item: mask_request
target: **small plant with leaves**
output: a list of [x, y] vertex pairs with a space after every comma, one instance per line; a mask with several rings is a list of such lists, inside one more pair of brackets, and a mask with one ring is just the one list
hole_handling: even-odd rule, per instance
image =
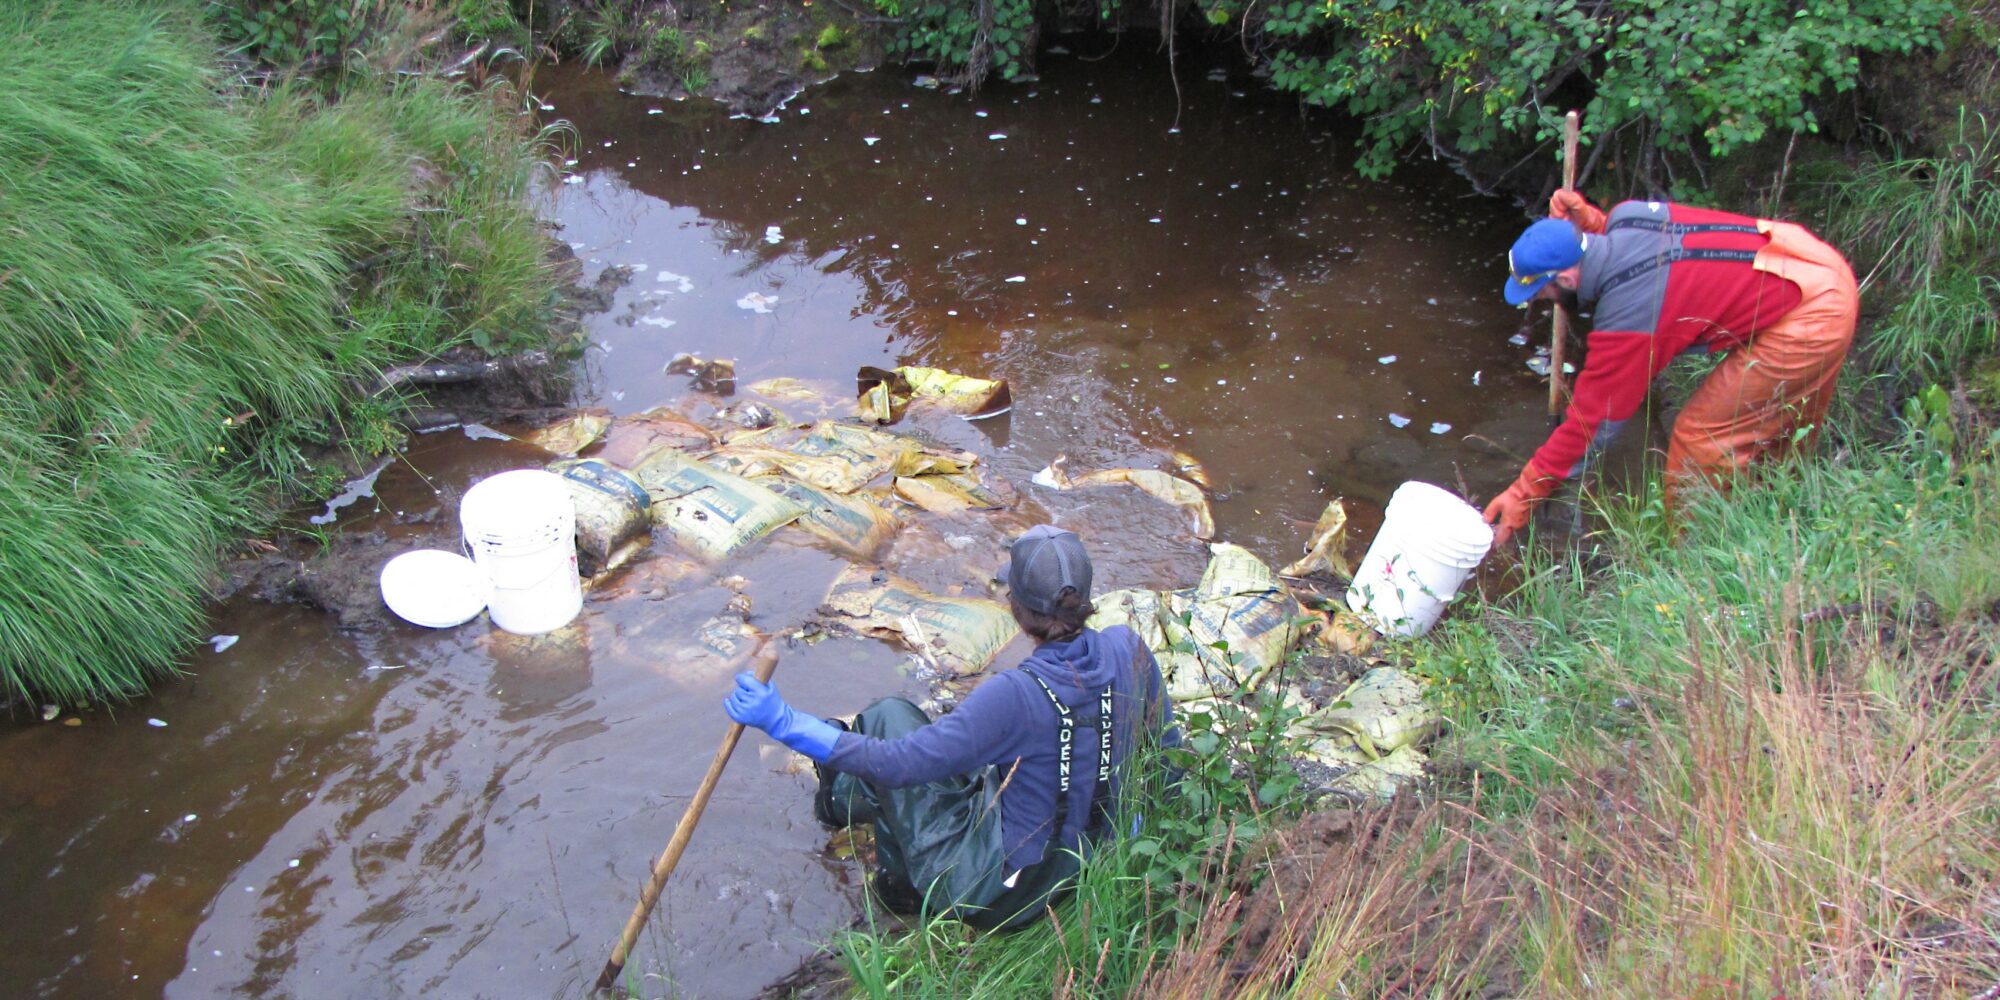
[[1934, 383], [1906, 400], [1903, 407], [1903, 419], [1916, 441], [1938, 454], [1949, 457], [1957, 441], [1953, 418], [1950, 394], [1940, 386]]
[[[1303, 802], [1303, 783], [1291, 762], [1296, 756], [1295, 741], [1287, 734], [1301, 710], [1280, 697], [1255, 695], [1240, 691], [1215, 691], [1213, 697], [1188, 710], [1180, 721], [1185, 734], [1180, 746], [1163, 749], [1160, 781], [1175, 783], [1174, 793], [1186, 807], [1153, 817], [1151, 829], [1132, 844], [1132, 852], [1148, 859], [1143, 877], [1156, 888], [1197, 884], [1229, 843], [1254, 840], [1274, 818], [1294, 814]], [[1206, 644], [1182, 638], [1173, 647], [1179, 652], [1195, 656], [1210, 676], [1236, 676], [1243, 657], [1222, 638]], [[1270, 687], [1282, 690], [1285, 667], [1280, 665]], [[1191, 616], [1183, 616], [1183, 629], [1192, 628]]]
[[331, 66], [340, 64], [381, 16], [381, 0], [210, 0], [209, 11], [223, 38], [251, 58], [275, 67], [290, 68], [308, 65]]
[[1033, 61], [1032, 45], [1037, 32], [1033, 0], [994, 0], [972, 4], [959, 0], [874, 0], [877, 10], [900, 21], [891, 51], [910, 61], [932, 63], [940, 74], [975, 88], [995, 72], [1003, 80], [1012, 81], [1032, 69]]

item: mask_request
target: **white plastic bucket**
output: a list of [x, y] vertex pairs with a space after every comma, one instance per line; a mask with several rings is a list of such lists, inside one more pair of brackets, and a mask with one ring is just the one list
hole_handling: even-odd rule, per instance
[[541, 470], [517, 470], [497, 474], [474, 485], [461, 500], [460, 519], [466, 544], [475, 563], [493, 583], [488, 608], [493, 624], [509, 632], [530, 635], [549, 632], [570, 622], [581, 609], [582, 595], [575, 548], [573, 500], [561, 476]]
[[1384, 524], [1372, 542], [1347, 591], [1347, 605], [1382, 634], [1421, 635], [1433, 626], [1465, 579], [1484, 557], [1492, 545], [1492, 530], [1478, 510], [1454, 494], [1431, 484], [1411, 481], [1396, 489], [1386, 509]]

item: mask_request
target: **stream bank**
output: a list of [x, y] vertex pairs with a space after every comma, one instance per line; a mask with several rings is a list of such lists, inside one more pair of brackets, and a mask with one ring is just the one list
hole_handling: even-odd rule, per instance
[[[1503, 209], [1468, 198], [1448, 172], [1379, 187], [1293, 149], [1337, 147], [1339, 138], [1215, 64], [1178, 107], [1130, 61], [1051, 63], [1038, 84], [975, 97], [919, 87], [899, 73], [848, 75], [793, 100], [773, 123], [734, 118], [714, 105], [627, 96], [602, 72], [544, 66], [535, 93], [579, 131], [574, 155], [539, 194], [592, 287], [604, 276], [611, 309], [583, 317], [587, 345], [566, 403], [626, 421], [664, 404], [700, 417], [726, 402], [663, 370], [681, 352], [735, 360], [739, 384], [794, 377], [835, 403], [851, 398], [859, 367], [923, 364], [1011, 382], [1015, 409], [1002, 420], [925, 425], [1022, 497], [1009, 516], [910, 517], [883, 564], [933, 593], [980, 596], [1015, 517], [1053, 518], [1092, 540], [1100, 588], [1190, 586], [1208, 553], [1169, 509], [1133, 491], [1047, 491], [1032, 480], [1060, 454], [1074, 471], [1158, 466], [1183, 450], [1208, 468], [1219, 534], [1275, 565], [1290, 561], [1329, 499], [1348, 497], [1362, 538], [1372, 511], [1403, 478], [1501, 480], [1512, 461], [1469, 434], [1509, 440], [1537, 427], [1540, 388], [1495, 298], [1494, 254], [1513, 224]], [[98, 708], [8, 730], [3, 800], [31, 826], [10, 828], [1, 876], [43, 920], [17, 925], [0, 972], [39, 995], [140, 989], [180, 997], [234, 989], [323, 993], [328, 978], [366, 991], [560, 995], [593, 974], [719, 733], [728, 661], [696, 638], [747, 599], [757, 626], [787, 631], [814, 616], [845, 561], [796, 533], [691, 576], [668, 542], [597, 586], [572, 626], [532, 640], [479, 623], [433, 633], [389, 618], [370, 594], [370, 563], [411, 547], [456, 547], [456, 498], [486, 475], [549, 462], [519, 426], [462, 419], [428, 425], [343, 507], [315, 501], [295, 518], [351, 564], [307, 596], [351, 614], [254, 601], [255, 586], [214, 607], [185, 679], [116, 712]], [[856, 864], [833, 853], [807, 811], [809, 776], [774, 745], [747, 741], [634, 962], [642, 994], [748, 995], [794, 968], [856, 915]], [[904, 653], [880, 640], [838, 637], [789, 649], [779, 675], [787, 696], [826, 714], [850, 714], [883, 693], [928, 694]], [[302, 593], [281, 571], [272, 593]]]

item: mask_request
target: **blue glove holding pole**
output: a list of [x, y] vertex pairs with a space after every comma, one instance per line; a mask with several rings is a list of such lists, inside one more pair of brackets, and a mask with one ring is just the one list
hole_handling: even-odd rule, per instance
[[732, 720], [743, 725], [761, 730], [789, 748], [821, 764], [830, 756], [840, 731], [837, 727], [818, 717], [799, 712], [785, 702], [774, 685], [761, 682], [750, 672], [736, 674], [736, 688], [725, 701], [725, 711]]

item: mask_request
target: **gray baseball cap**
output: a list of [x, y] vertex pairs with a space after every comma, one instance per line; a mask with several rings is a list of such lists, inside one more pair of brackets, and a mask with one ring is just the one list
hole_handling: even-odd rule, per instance
[[1044, 524], [1032, 527], [1016, 538], [1011, 545], [1007, 579], [1012, 599], [1028, 609], [1043, 614], [1055, 614], [1058, 600], [1065, 589], [1074, 589], [1087, 599], [1090, 593], [1092, 573], [1089, 557], [1080, 539], [1072, 532]]

